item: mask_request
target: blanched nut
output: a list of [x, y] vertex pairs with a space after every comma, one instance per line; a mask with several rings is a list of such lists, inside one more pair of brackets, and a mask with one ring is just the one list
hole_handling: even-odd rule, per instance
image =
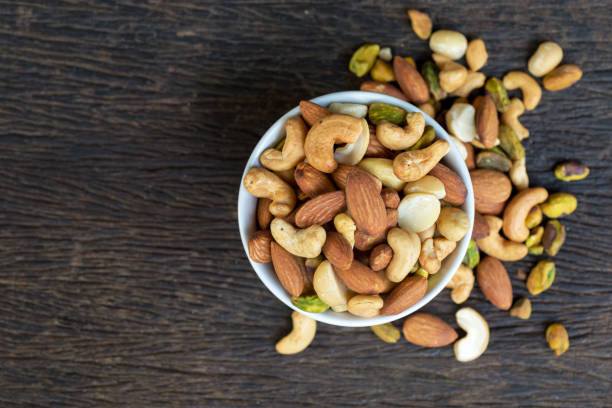
[[413, 232], [409, 232], [400, 228], [395, 227], [390, 230], [387, 235], [387, 242], [393, 251], [393, 256], [386, 270], [386, 275], [389, 280], [393, 282], [400, 282], [407, 276], [417, 261], [421, 250], [421, 242], [417, 234]]
[[535, 77], [541, 77], [552, 71], [561, 61], [563, 57], [563, 50], [556, 42], [548, 41], [540, 44], [538, 48], [530, 58], [528, 62], [528, 71]]
[[293, 255], [306, 258], [313, 258], [319, 256], [326, 239], [326, 232], [324, 228], [318, 225], [313, 225], [307, 228], [299, 230], [289, 223], [279, 218], [275, 218], [270, 225], [270, 230], [275, 241], [286, 250]]
[[455, 103], [446, 114], [445, 117], [447, 127], [451, 134], [457, 137], [464, 142], [472, 142], [474, 139], [478, 140], [478, 136], [475, 123], [475, 118], [476, 110], [471, 104], [465, 103]]
[[309, 131], [306, 137], [304, 147], [305, 155], [308, 163], [318, 170], [327, 173], [331, 173], [337, 168], [338, 164], [334, 158], [334, 143], [345, 143], [350, 144], [356, 142], [364, 130], [364, 126], [369, 129], [365, 120], [346, 115], [332, 114], [315, 123]]
[[446, 287], [452, 289], [451, 294], [451, 298], [454, 303], [460, 304], [466, 301], [469, 297], [473, 288], [475, 280], [473, 270], [464, 265], [460, 265], [453, 277], [449, 282]]
[[426, 148], [412, 151], [406, 151], [397, 155], [393, 161], [393, 170], [395, 175], [402, 181], [408, 182], [417, 180], [426, 175], [448, 152], [450, 148], [449, 142], [442, 140], [438, 140]]
[[430, 274], [434, 274], [438, 272], [441, 266], [441, 261], [445, 259], [456, 247], [456, 242], [443, 238], [429, 238], [422, 242], [421, 247], [421, 252], [419, 256], [419, 262], [422, 268], [426, 270]]
[[452, 241], [459, 241], [465, 236], [470, 226], [470, 220], [466, 213], [461, 209], [450, 206], [446, 206], [441, 209], [437, 222], [436, 222], [438, 230], [442, 236]]
[[408, 112], [406, 115], [406, 124], [403, 128], [386, 121], [382, 121], [377, 124], [376, 131], [376, 136], [382, 145], [392, 150], [403, 150], [415, 144], [423, 134], [425, 127], [425, 120], [423, 115], [418, 112]]
[[360, 135], [354, 143], [349, 143], [342, 147], [336, 149], [334, 153], [334, 159], [339, 163], [349, 165], [356, 165], [364, 157], [368, 147], [370, 139], [370, 132], [368, 123], [365, 119], [361, 119], [362, 123]]
[[525, 108], [522, 101], [517, 98], [512, 98], [509, 105], [507, 111], [503, 112], [501, 116], [501, 122], [505, 124], [511, 128], [515, 133], [519, 139], [519, 140], [523, 140], [529, 136], [529, 130], [526, 128], [519, 122], [518, 117], [524, 113]]
[[393, 160], [381, 158], [365, 158], [357, 165], [361, 168], [373, 175], [377, 179], [381, 181], [384, 186], [399, 191], [403, 188], [406, 183], [397, 177], [394, 171]]
[[319, 298], [337, 312], [343, 312], [347, 310], [347, 304], [350, 297], [349, 291], [346, 287], [340, 280], [335, 273], [333, 267], [330, 262], [326, 260], [321, 263], [314, 272], [313, 283], [314, 289]]
[[380, 310], [383, 306], [383, 299], [378, 295], [354, 295], [348, 302], [348, 312], [354, 315], [361, 317], [367, 318], [376, 316], [380, 314]]
[[262, 165], [267, 168], [274, 171], [280, 171], [292, 169], [305, 158], [304, 149], [304, 143], [308, 129], [301, 118], [298, 116], [287, 119], [285, 123], [286, 137], [281, 151], [274, 148], [267, 149], [261, 154], [259, 159]]
[[270, 213], [280, 217], [288, 215], [294, 208], [296, 203], [296, 197], [293, 188], [279, 177], [268, 170], [261, 168], [253, 167], [246, 174], [244, 180], [244, 186], [249, 193], [258, 198], [266, 198], [272, 200], [269, 206]]
[[463, 85], [456, 89], [450, 94], [453, 96], [466, 97], [474, 90], [483, 87], [486, 79], [486, 75], [480, 72], [468, 71], [467, 76]]
[[502, 261], [516, 261], [525, 257], [528, 252], [527, 246], [523, 244], [504, 239], [499, 233], [500, 229], [502, 228], [503, 220], [497, 217], [486, 214], [485, 218], [489, 227], [489, 235], [476, 241], [479, 248], [481, 250], [487, 254]]
[[520, 88], [523, 96], [523, 101], [524, 105], [527, 110], [533, 110], [539, 103], [541, 98], [542, 92], [541, 88], [535, 79], [523, 72], [517, 71], [511, 71], [503, 77], [503, 86], [508, 90], [512, 90]]
[[430, 175], [427, 175], [415, 181], [407, 183], [404, 188], [404, 194], [407, 195], [413, 193], [425, 193], [434, 195], [437, 198], [441, 200], [446, 196], [446, 193], [444, 185], [438, 178]]
[[478, 312], [473, 309], [468, 307], [460, 308], [456, 313], [457, 324], [468, 334], [454, 343], [454, 350], [456, 359], [461, 362], [466, 362], [474, 360], [484, 353], [488, 345], [489, 339], [489, 328], [487, 322]]
[[307, 348], [314, 339], [316, 332], [316, 320], [308, 317], [296, 311], [294, 311], [291, 316], [292, 318], [293, 328], [291, 332], [279, 341], [276, 345], [276, 351], [281, 354], [295, 354], [300, 352]]
[[400, 202], [398, 209], [398, 225], [405, 230], [417, 233], [424, 231], [434, 225], [440, 213], [440, 201], [433, 195], [425, 193], [411, 193], [406, 195]]
[[506, 237], [516, 242], [523, 242], [529, 237], [529, 230], [526, 225], [525, 220], [531, 209], [533, 207], [543, 202], [548, 198], [548, 194], [547, 190], [541, 187], [537, 187], [524, 190], [513, 197], [506, 206], [503, 217], [503, 231]]
[[457, 31], [447, 30], [438, 30], [431, 35], [429, 43], [430, 49], [435, 53], [441, 54], [452, 60], [457, 60], [464, 56], [467, 46], [467, 40], [465, 36]]
[[523, 191], [529, 187], [529, 179], [528, 174], [526, 170], [526, 161], [525, 157], [512, 161], [512, 166], [509, 172], [509, 176], [513, 184], [514, 184], [518, 191]]
[[449, 61], [442, 64], [439, 74], [439, 84], [443, 91], [450, 93], [456, 90], [464, 85], [467, 79], [468, 71], [464, 66], [453, 61]]
[[469, 42], [467, 46], [466, 53], [465, 57], [468, 65], [472, 71], [477, 71], [485, 65], [487, 61], [488, 57], [484, 41], [481, 39], [474, 39]]
[[351, 244], [351, 247], [354, 247], [356, 226], [355, 223], [349, 215], [345, 213], [340, 213], [335, 216], [333, 221], [336, 231], [343, 235], [346, 240]]

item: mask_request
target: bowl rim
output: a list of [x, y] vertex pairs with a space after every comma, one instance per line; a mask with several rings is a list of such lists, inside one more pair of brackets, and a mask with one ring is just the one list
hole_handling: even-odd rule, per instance
[[259, 278], [269, 291], [288, 307], [320, 322], [345, 327], [366, 327], [391, 322], [411, 314], [425, 306], [439, 294], [446, 286], [460, 265], [468, 247], [473, 228], [474, 214], [474, 206], [473, 189], [468, 168], [448, 133], [432, 118], [412, 104], [388, 95], [363, 91], [343, 91], [322, 95], [309, 100], [322, 106], [327, 106], [333, 102], [361, 103], [369, 105], [373, 103], [388, 103], [402, 108], [409, 112], [419, 112], [423, 114], [427, 124], [434, 128], [436, 136], [450, 142], [450, 154], [459, 158], [459, 165], [450, 166], [461, 178], [467, 189], [466, 200], [462, 207], [469, 217], [470, 223], [468, 231], [451, 254], [454, 256], [451, 265], [447, 265], [449, 258], [447, 258], [444, 266], [448, 271], [442, 276], [438, 273], [428, 280], [428, 287], [426, 295], [409, 308], [397, 314], [388, 316], [377, 316], [370, 318], [357, 317], [344, 312], [339, 313], [329, 310], [322, 313], [314, 313], [306, 312], [294, 306], [290, 301], [290, 297], [280, 285], [276, 276], [271, 279], [263, 269], [265, 264], [260, 264], [253, 262], [248, 254], [248, 239], [247, 232], [248, 226], [241, 218], [241, 210], [245, 205], [245, 195], [252, 197], [244, 187], [244, 178], [248, 170], [254, 166], [260, 166], [259, 157], [262, 150], [272, 145], [284, 131], [284, 123], [290, 117], [300, 114], [299, 105], [288, 111], [270, 126], [258, 141], [245, 165], [240, 184], [237, 213], [240, 236], [247, 258]]

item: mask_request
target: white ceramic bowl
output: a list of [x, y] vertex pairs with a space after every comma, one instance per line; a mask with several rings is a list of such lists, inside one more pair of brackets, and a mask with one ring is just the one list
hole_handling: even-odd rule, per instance
[[246, 165], [241, 182], [238, 200], [238, 219], [240, 234], [245, 251], [253, 268], [266, 287], [279, 299], [290, 308], [324, 323], [350, 327], [364, 327], [390, 322], [415, 312], [433, 299], [447, 284], [461, 263], [469, 244], [473, 224], [474, 210], [473, 190], [469, 173], [464, 161], [445, 130], [433, 119], [413, 105], [396, 98], [382, 94], [359, 91], [349, 91], [328, 94], [312, 99], [313, 102], [325, 107], [334, 102], [344, 102], [370, 104], [379, 102], [391, 104], [402, 108], [407, 111], [420, 112], [425, 116], [426, 123], [435, 129], [436, 136], [451, 143], [451, 149], [442, 162], [460, 175], [467, 189], [467, 198], [462, 208], [469, 215], [470, 227], [467, 234], [458, 244], [455, 250], [445, 259], [439, 272], [431, 277], [428, 282], [428, 290], [424, 297], [414, 305], [401, 313], [395, 315], [366, 318], [355, 316], [347, 312], [339, 313], [329, 310], [322, 313], [308, 313], [297, 308], [291, 303], [289, 294], [284, 290], [276, 276], [271, 263], [261, 264], [251, 261], [248, 252], [247, 240], [256, 230], [256, 209], [257, 199], [244, 189], [243, 182], [245, 174], [252, 167], [260, 165], [258, 158], [265, 149], [272, 146], [284, 136], [284, 122], [290, 117], [300, 115], [300, 110], [297, 106], [278, 119], [266, 132], [255, 147]]

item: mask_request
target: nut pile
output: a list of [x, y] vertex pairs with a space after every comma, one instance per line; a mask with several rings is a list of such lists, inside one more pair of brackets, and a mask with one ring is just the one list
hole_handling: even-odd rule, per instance
[[383, 103], [370, 104], [333, 103], [325, 107], [303, 100], [300, 104], [301, 116], [289, 118], [285, 124], [286, 136], [278, 145], [265, 150], [259, 158], [263, 167], [250, 168], [244, 179], [244, 188], [259, 199], [257, 209], [258, 230], [249, 238], [248, 245], [251, 260], [262, 263], [272, 262], [276, 275], [295, 306], [307, 312], [318, 313], [329, 309], [364, 317], [397, 314], [412, 306], [426, 294], [428, 277], [438, 272], [444, 259], [450, 254], [469, 229], [469, 218], [462, 209], [455, 207], [464, 203], [467, 191], [459, 175], [439, 162], [450, 150], [450, 142], [436, 139], [433, 127], [426, 126], [424, 115]]
[[[470, 171], [474, 192], [476, 215], [471, 243], [463, 263], [448, 285], [453, 302], [460, 304], [467, 300], [476, 280], [487, 299], [495, 306], [521, 319], [528, 319], [531, 314], [531, 299], [521, 298], [513, 302], [512, 284], [502, 262], [518, 261], [529, 254], [555, 256], [565, 241], [566, 231], [558, 218], [571, 214], [577, 207], [577, 199], [569, 193], [549, 193], [544, 187], [529, 187], [525, 151], [521, 141], [529, 136], [529, 132], [518, 119], [524, 112], [535, 109], [542, 98], [542, 89], [536, 78], [541, 78], [545, 90], [556, 91], [570, 87], [582, 77], [582, 71], [575, 65], [562, 65], [563, 51], [559, 45], [550, 41], [542, 43], [528, 61], [527, 72], [510, 71], [500, 79], [478, 72], [486, 65], [488, 54], [483, 39], [468, 39], [459, 32], [447, 30], [432, 31], [433, 24], [426, 13], [410, 9], [408, 13], [415, 35], [428, 42], [432, 53], [431, 61], [425, 61], [419, 69], [410, 57], [393, 56], [390, 48], [381, 48], [374, 44], [366, 44], [355, 51], [348, 68], [360, 78], [369, 73], [372, 79], [361, 83], [361, 90], [388, 94], [416, 104], [445, 127], [463, 156]], [[408, 341], [424, 346], [447, 345], [457, 337], [450, 335], [450, 326], [443, 330], [438, 318], [421, 314], [407, 318], [403, 334]], [[536, 296], [552, 286], [555, 274], [555, 264], [549, 260], [540, 260], [531, 271], [526, 282], [529, 293]], [[589, 169], [579, 162], [571, 161], [556, 165], [554, 175], [562, 181], [581, 180], [589, 174]], [[556, 323], [547, 330], [546, 338], [559, 356], [569, 346], [567, 332]], [[508, 96], [508, 91], [520, 90], [521, 98]], [[467, 67], [458, 62], [464, 56]], [[464, 350], [456, 345], [455, 352]], [[481, 260], [480, 251], [487, 255]], [[467, 361], [458, 354], [459, 361]], [[377, 334], [382, 330], [372, 328]]]

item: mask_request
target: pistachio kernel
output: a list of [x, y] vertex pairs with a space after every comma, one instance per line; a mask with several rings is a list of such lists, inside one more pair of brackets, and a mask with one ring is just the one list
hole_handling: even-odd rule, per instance
[[550, 218], [558, 218], [567, 215], [571, 214], [577, 207], [577, 202], [576, 198], [572, 194], [566, 193], [554, 193], [549, 196], [546, 202], [541, 205], [541, 209], [544, 215]]
[[539, 262], [531, 271], [527, 279], [526, 285], [529, 292], [533, 295], [539, 294], [551, 287], [555, 277], [555, 265], [553, 262], [544, 260]]
[[478, 248], [474, 240], [470, 240], [470, 242], [462, 263], [468, 267], [468, 268], [473, 269], [479, 264], [480, 260], [480, 256]]
[[557, 356], [559, 356], [565, 352], [569, 347], [569, 337], [566, 329], [561, 324], [556, 323], [549, 325], [546, 331], [546, 339], [548, 343], [550, 348], [554, 351]]
[[526, 239], [525, 244], [527, 247], [531, 247], [537, 245], [538, 245], [542, 242], [542, 238], [544, 233], [544, 227], [540, 226], [537, 227], [530, 231], [530, 236]]
[[365, 44], [355, 51], [349, 62], [349, 70], [355, 74], [359, 77], [361, 77], [368, 73], [372, 68], [377, 58], [378, 54], [380, 50], [380, 46], [376, 44]]
[[542, 239], [542, 243], [547, 254], [552, 256], [556, 255], [563, 244], [565, 240], [566, 236], [566, 231], [564, 226], [557, 220], [550, 220], [546, 225], [543, 235]]
[[544, 249], [543, 245], [534, 245], [530, 247], [528, 247], [528, 252], [530, 255], [534, 255], [538, 256], [543, 254], [544, 250]]
[[291, 297], [291, 302], [298, 308], [304, 311], [312, 313], [320, 313], [325, 311], [330, 307], [325, 303], [316, 295], [309, 296]]
[[510, 101], [508, 97], [507, 92], [503, 85], [501, 81], [497, 78], [492, 77], [487, 80], [485, 84], [485, 89], [490, 95], [492, 97], [498, 111], [502, 113], [506, 111], [509, 107]]
[[543, 215], [540, 207], [536, 205], [536, 206], [532, 207], [525, 220], [525, 224], [527, 228], [531, 229], [537, 227], [542, 221]]
[[512, 307], [509, 312], [510, 315], [522, 319], [529, 319], [532, 309], [531, 305], [531, 301], [527, 298], [521, 298], [516, 301]]
[[387, 323], [379, 325], [373, 326], [370, 327], [373, 332], [382, 340], [387, 343], [395, 343], [400, 339], [401, 335], [400, 331], [394, 325], [390, 323]]
[[580, 162], [576, 161], [566, 161], [556, 165], [554, 171], [555, 177], [560, 180], [568, 182], [571, 181], [581, 180], [587, 177], [590, 171], [589, 168]]

